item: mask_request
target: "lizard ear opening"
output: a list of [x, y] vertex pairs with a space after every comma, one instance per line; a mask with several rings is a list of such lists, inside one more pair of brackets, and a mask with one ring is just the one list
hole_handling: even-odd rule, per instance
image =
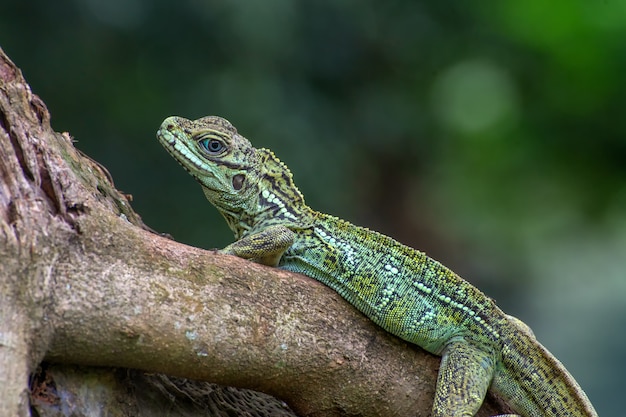
[[232, 182], [233, 188], [236, 190], [240, 190], [243, 186], [245, 178], [245, 175], [243, 174], [238, 174], [233, 177]]

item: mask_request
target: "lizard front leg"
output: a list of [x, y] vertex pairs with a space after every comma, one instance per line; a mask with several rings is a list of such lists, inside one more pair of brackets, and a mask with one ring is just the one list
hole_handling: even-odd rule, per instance
[[262, 264], [270, 266], [277, 266], [280, 259], [284, 252], [293, 244], [295, 233], [285, 226], [279, 225], [273, 225], [261, 230], [261, 231], [248, 235], [229, 245], [220, 251], [222, 253], [230, 254]]
[[481, 405], [493, 378], [496, 360], [493, 354], [484, 351], [462, 339], [448, 344], [443, 353], [437, 381], [436, 392], [432, 412], [432, 417], [472, 417], [477, 413]]

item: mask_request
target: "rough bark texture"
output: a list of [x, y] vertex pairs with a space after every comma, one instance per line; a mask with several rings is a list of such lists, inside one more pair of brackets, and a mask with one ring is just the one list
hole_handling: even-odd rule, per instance
[[[214, 397], [235, 398], [251, 410], [259, 410], [259, 399], [248, 392], [206, 385], [139, 372], [164, 374], [264, 392], [286, 401], [300, 416], [392, 416], [429, 415], [439, 359], [380, 330], [331, 290], [309, 278], [183, 245], [148, 231], [131, 208], [126, 197], [115, 189], [105, 170], [74, 148], [69, 134], [51, 131], [46, 106], [32, 93], [18, 70], [0, 49], [0, 318], [0, 415], [31, 415], [30, 400], [40, 415], [65, 415], [61, 404], [82, 402], [88, 407], [111, 407], [109, 415], [172, 415], [172, 409], [150, 400], [160, 396], [175, 405], [193, 397], [199, 413], [210, 414]], [[482, 416], [508, 411], [491, 399], [481, 411]], [[118, 399], [117, 406], [106, 401], [107, 395]], [[75, 415], [88, 414], [76, 408]], [[32, 393], [28, 381], [33, 374]]]

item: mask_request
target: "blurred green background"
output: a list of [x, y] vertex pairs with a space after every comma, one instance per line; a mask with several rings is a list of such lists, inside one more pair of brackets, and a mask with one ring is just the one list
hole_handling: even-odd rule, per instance
[[54, 129], [72, 133], [80, 149], [109, 168], [118, 188], [134, 196], [133, 205], [148, 225], [185, 243], [208, 248], [227, 245], [233, 237], [191, 178], [165, 153], [155, 139], [156, 128], [168, 114], [195, 118], [210, 114], [226, 117], [257, 146], [270, 147], [290, 167], [310, 206], [384, 232], [432, 255], [492, 296], [508, 312], [525, 320], [545, 345], [559, 357], [587, 391], [600, 415], [619, 415], [626, 357], [626, 152], [626, 1], [542, 0], [470, 2], [444, 0], [438, 2], [354, 0], [229, 0], [219, 1], [91, 0], [54, 2], [37, 0], [0, 3], [0, 45], [22, 70], [33, 89], [48, 104]]

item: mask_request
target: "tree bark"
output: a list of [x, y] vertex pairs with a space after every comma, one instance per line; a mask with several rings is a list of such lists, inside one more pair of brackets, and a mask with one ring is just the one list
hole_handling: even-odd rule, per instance
[[[69, 134], [52, 132], [46, 107], [31, 91], [17, 68], [0, 49], [0, 292], [0, 404], [2, 415], [30, 416], [29, 378], [41, 362], [79, 365], [78, 379], [93, 366], [133, 369], [260, 391], [282, 399], [302, 416], [338, 416], [343, 415], [386, 416], [430, 415], [439, 359], [382, 331], [326, 286], [309, 278], [177, 243], [147, 230], [125, 196], [116, 190], [104, 169], [74, 148]], [[484, 416], [509, 411], [491, 397], [479, 415]], [[55, 364], [57, 376], [64, 367]]]

